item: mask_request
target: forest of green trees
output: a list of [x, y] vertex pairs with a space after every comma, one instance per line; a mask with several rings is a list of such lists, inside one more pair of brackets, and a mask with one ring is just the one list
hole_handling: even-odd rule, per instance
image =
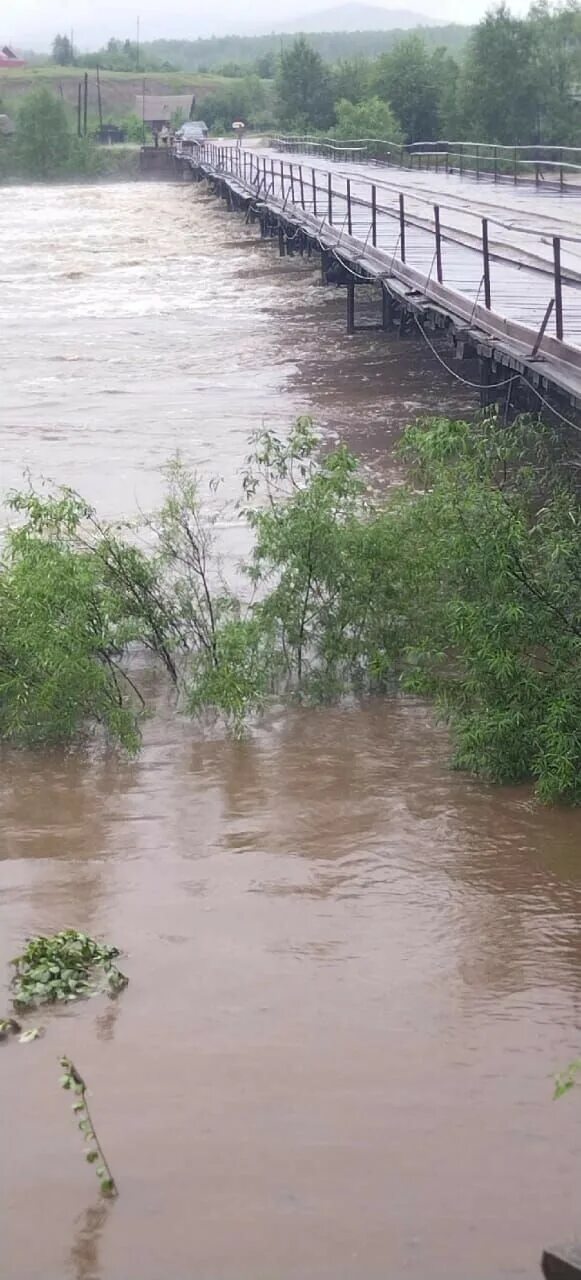
[[263, 128], [269, 118], [287, 132], [331, 132], [342, 138], [387, 138], [391, 140], [472, 139], [500, 143], [581, 145], [581, 6], [576, 0], [554, 10], [543, 0], [538, 0], [523, 19], [512, 15], [504, 4], [491, 11], [472, 32], [461, 58], [442, 45], [429, 48], [424, 33], [412, 32], [402, 37], [392, 50], [371, 58], [352, 56], [329, 64], [308, 39], [299, 36], [277, 57], [272, 88], [257, 77], [236, 79], [204, 101], [204, 114], [210, 126], [221, 128], [238, 116]]
[[444, 47], [429, 48], [420, 33], [407, 34], [392, 50], [373, 59], [351, 58], [329, 66], [307, 42], [301, 39], [280, 55], [276, 80], [278, 113], [283, 126], [290, 130], [330, 130], [339, 125], [340, 136], [359, 137], [386, 137], [386, 106], [393, 117], [396, 138], [402, 135], [406, 142], [441, 138], [472, 139], [501, 143], [581, 144], [581, 6], [575, 2], [552, 10], [544, 0], [538, 0], [525, 18], [514, 17], [504, 5], [490, 12], [473, 31], [460, 60]]
[[[304, 37], [233, 37], [195, 42], [161, 41], [140, 48], [128, 41], [110, 40], [105, 49], [77, 60], [79, 64], [118, 70], [158, 70], [197, 65], [199, 70], [212, 68], [228, 81], [203, 98], [203, 114], [213, 132], [227, 129], [236, 117], [259, 129], [279, 128], [289, 132], [333, 133], [339, 137], [388, 137], [392, 140], [476, 139], [495, 143], [581, 145], [581, 2], [573, 0], [552, 7], [547, 0], [536, 0], [525, 17], [514, 16], [504, 3], [489, 11], [477, 27], [422, 28], [411, 32], [341, 33]], [[56, 37], [53, 52], [54, 61], [67, 64], [74, 55], [66, 38]]]

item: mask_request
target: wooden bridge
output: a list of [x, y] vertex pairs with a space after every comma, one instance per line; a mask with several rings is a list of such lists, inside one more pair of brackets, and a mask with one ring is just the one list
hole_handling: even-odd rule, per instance
[[[323, 167], [291, 143], [292, 159], [286, 159], [289, 139], [269, 147], [241, 148], [210, 142], [188, 154], [175, 152], [176, 165], [199, 180], [207, 179], [231, 208], [259, 221], [262, 234], [277, 236], [281, 254], [319, 252], [324, 279], [347, 287], [347, 328], [354, 330], [356, 285], [376, 284], [381, 290], [381, 328], [417, 326], [439, 359], [443, 359], [432, 341], [438, 329], [450, 336], [457, 360], [478, 355], [481, 381], [470, 382], [449, 363], [449, 371], [480, 391], [483, 404], [501, 400], [545, 409], [579, 432], [581, 425], [572, 419], [581, 408], [581, 185], [559, 182], [540, 192], [540, 175], [510, 194], [497, 178], [472, 171], [477, 187], [463, 174], [393, 168], [342, 155], [340, 159], [326, 155]], [[575, 1245], [545, 1250], [540, 1264], [545, 1280], [581, 1280], [581, 1250]]]
[[[545, 410], [568, 422], [581, 411], [581, 185], [576, 174], [567, 185], [550, 182], [544, 187], [536, 165], [534, 182], [511, 187], [489, 175], [398, 168], [373, 161], [315, 156], [296, 149], [297, 143], [286, 139], [267, 146], [241, 147], [210, 142], [188, 154], [176, 152], [176, 165], [197, 179], [207, 178], [230, 206], [259, 221], [262, 234], [277, 237], [281, 253], [320, 253], [324, 280], [346, 287], [348, 331], [355, 331], [357, 286], [375, 284], [381, 291], [381, 327], [416, 328], [451, 374], [479, 391], [482, 405], [501, 400], [509, 407]], [[465, 377], [460, 360], [478, 360], [476, 379]], [[442, 343], [433, 344], [439, 332], [451, 342], [449, 358], [442, 355]]]

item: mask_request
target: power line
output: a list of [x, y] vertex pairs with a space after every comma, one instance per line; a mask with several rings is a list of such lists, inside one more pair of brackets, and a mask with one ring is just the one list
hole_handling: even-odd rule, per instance
[[468, 387], [477, 390], [489, 390], [501, 388], [506, 386], [514, 380], [515, 374], [500, 382], [483, 384], [470, 381], [451, 368], [440, 355], [433, 344], [428, 337], [419, 321], [417, 316], [413, 316], [419, 330], [427, 344], [436, 358], [449, 374]]

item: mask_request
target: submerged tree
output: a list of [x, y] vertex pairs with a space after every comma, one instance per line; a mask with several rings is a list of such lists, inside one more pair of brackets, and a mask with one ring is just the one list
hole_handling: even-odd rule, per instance
[[100, 529], [90, 508], [76, 494], [65, 491], [45, 499], [31, 492], [12, 496], [11, 506], [25, 517], [23, 525], [8, 532], [0, 573], [0, 737], [33, 745], [75, 739], [90, 724], [101, 724], [110, 737], [132, 751], [138, 746], [138, 720], [144, 705], [121, 661], [131, 642], [138, 641], [156, 650], [171, 670], [173, 666], [167, 639], [169, 627], [154, 564], [109, 528]]
[[409, 640], [407, 656], [417, 667], [407, 686], [434, 697], [452, 727], [457, 766], [502, 782], [534, 779], [542, 799], [581, 802], [581, 579], [577, 570], [581, 548], [581, 505], [572, 480], [555, 453], [554, 437], [539, 424], [519, 421], [509, 429], [491, 420], [477, 427], [443, 421], [410, 430], [404, 447], [416, 484], [425, 486], [422, 496], [405, 504], [400, 516], [407, 587]]
[[326, 699], [350, 692], [403, 688], [431, 698], [450, 725], [456, 766], [499, 782], [535, 781], [540, 798], [581, 803], [581, 500], [562, 444], [538, 422], [522, 419], [509, 426], [490, 418], [472, 424], [433, 419], [409, 429], [402, 444], [410, 480], [380, 502], [369, 495], [355, 457], [343, 447], [321, 454], [309, 419], [300, 419], [286, 440], [264, 431], [255, 440], [244, 478], [240, 515], [251, 527], [252, 548], [231, 582], [224, 573], [216, 543], [216, 511], [207, 512], [198, 483], [178, 461], [168, 470], [168, 499], [148, 530], [156, 540], [149, 556], [137, 549], [134, 533], [102, 525], [78, 497], [65, 492], [46, 501], [31, 492], [12, 499], [25, 525], [9, 532], [0, 569], [0, 738], [32, 744], [74, 740], [96, 722], [129, 750], [138, 746], [140, 703], [126, 661], [134, 645], [146, 646], [161, 662], [180, 693], [180, 705], [194, 715], [219, 715], [238, 733], [270, 696]]

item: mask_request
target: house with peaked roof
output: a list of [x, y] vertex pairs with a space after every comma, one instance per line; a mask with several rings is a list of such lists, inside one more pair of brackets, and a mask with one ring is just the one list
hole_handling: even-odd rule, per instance
[[0, 48], [0, 69], [9, 68], [22, 68], [26, 66], [26, 62], [17, 55], [8, 45]]
[[143, 120], [145, 125], [155, 132], [159, 132], [164, 126], [170, 126], [173, 120], [179, 115], [183, 122], [192, 119], [195, 106], [195, 96], [191, 95], [168, 95], [164, 96], [148, 95], [136, 95], [136, 112], [139, 118]]

